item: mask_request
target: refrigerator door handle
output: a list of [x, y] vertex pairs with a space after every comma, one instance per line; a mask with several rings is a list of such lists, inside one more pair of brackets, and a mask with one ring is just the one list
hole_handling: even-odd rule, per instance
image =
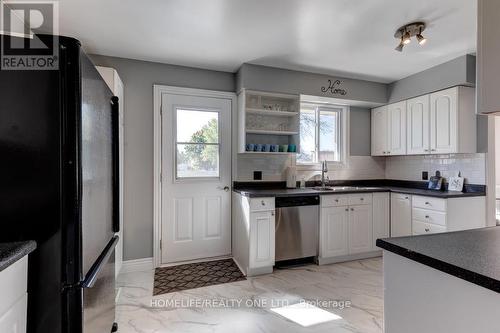
[[111, 98], [112, 122], [112, 157], [113, 161], [112, 163], [113, 167], [112, 190], [113, 199], [112, 200], [113, 204], [112, 209], [112, 228], [113, 232], [120, 232], [120, 181], [119, 162], [120, 158], [119, 147], [119, 101], [118, 97], [114, 96]]
[[98, 258], [92, 266], [86, 276], [82, 284], [83, 288], [92, 288], [94, 285], [100, 272], [107, 262], [109, 258], [113, 252], [116, 245], [119, 239], [119, 237], [115, 235], [108, 243], [101, 254], [100, 254]]

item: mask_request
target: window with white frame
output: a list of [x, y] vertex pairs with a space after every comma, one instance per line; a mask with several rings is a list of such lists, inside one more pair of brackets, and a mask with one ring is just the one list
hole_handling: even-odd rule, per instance
[[302, 101], [300, 112], [300, 151], [297, 157], [297, 164], [317, 164], [324, 160], [344, 165], [346, 157], [346, 145], [347, 115], [348, 107], [340, 105], [309, 103]]

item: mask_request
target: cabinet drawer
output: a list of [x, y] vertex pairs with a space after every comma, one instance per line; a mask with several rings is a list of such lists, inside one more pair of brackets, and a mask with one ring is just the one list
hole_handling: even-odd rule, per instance
[[413, 219], [428, 223], [444, 226], [446, 226], [446, 213], [443, 212], [424, 209], [418, 208], [413, 208], [412, 213]]
[[413, 235], [417, 235], [428, 234], [446, 232], [446, 227], [422, 222], [414, 220], [413, 219], [412, 226]]
[[250, 211], [263, 211], [274, 210], [275, 206], [275, 199], [273, 198], [252, 198], [250, 201]]
[[435, 198], [431, 197], [417, 196], [413, 196], [413, 207], [420, 208], [429, 209], [439, 211], [446, 212], [446, 199]]
[[[13, 306], [15, 302], [27, 292], [27, 268], [28, 256], [24, 257], [4, 270], [0, 274], [0, 314], [6, 312], [9, 308]], [[0, 330], [0, 332], [4, 332]]]
[[362, 193], [358, 194], [353, 194], [349, 195], [349, 205], [365, 205], [372, 204], [372, 194], [370, 193]]
[[349, 203], [348, 195], [322, 195], [321, 198], [321, 206], [324, 207], [332, 207], [343, 206], [347, 206]]

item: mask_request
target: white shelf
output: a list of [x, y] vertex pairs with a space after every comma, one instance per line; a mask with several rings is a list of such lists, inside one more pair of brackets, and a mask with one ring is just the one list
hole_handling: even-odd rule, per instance
[[295, 152], [267, 152], [249, 151], [245, 151], [238, 154], [259, 154], [276, 155], [283, 155], [298, 154]]
[[247, 129], [246, 132], [248, 134], [260, 134], [279, 135], [297, 135], [300, 133], [293, 131], [283, 131], [265, 130]]
[[298, 112], [284, 111], [279, 111], [269, 110], [257, 108], [248, 108], [247, 107], [246, 112], [250, 114], [255, 114], [271, 116], [287, 117], [291, 117], [298, 116]]

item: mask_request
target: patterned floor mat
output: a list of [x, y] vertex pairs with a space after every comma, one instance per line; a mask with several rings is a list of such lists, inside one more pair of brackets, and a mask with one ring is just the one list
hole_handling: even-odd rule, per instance
[[198, 263], [186, 264], [175, 266], [157, 268], [155, 271], [153, 296], [178, 291], [226, 283], [240, 281], [246, 279], [235, 263], [232, 259], [225, 259]]

